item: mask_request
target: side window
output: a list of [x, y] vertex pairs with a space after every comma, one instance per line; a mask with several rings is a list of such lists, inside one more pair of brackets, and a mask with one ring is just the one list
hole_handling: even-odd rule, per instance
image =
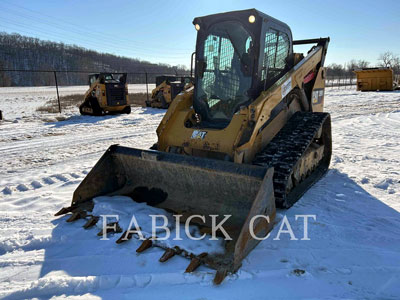
[[281, 70], [285, 69], [286, 63], [286, 59], [289, 53], [289, 45], [290, 47], [289, 39], [286, 33], [280, 32], [279, 34], [278, 41], [276, 59], [275, 64], [275, 68]]
[[90, 79], [90, 86], [93, 85], [93, 84], [96, 80], [95, 76], [91, 76]]
[[287, 34], [270, 28], [266, 34], [265, 40], [264, 55], [262, 75], [262, 80], [265, 80], [267, 78], [268, 81], [272, 80], [278, 76], [285, 69], [286, 63], [286, 59], [289, 53], [290, 42]]

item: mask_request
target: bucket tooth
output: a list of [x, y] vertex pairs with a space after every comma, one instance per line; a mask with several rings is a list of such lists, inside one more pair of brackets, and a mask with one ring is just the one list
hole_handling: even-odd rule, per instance
[[131, 230], [128, 234], [128, 231], [125, 231], [116, 242], [118, 244], [120, 244], [129, 240], [132, 239], [133, 235], [134, 232], [132, 231]]
[[161, 262], [165, 262], [171, 258], [176, 254], [176, 251], [174, 249], [170, 248], [168, 248], [164, 253], [159, 260]]
[[190, 263], [187, 268], [186, 267], [185, 273], [190, 273], [196, 270], [201, 264], [201, 259], [208, 255], [208, 253], [201, 253], [201, 254], [197, 256], [193, 256]]
[[91, 216], [91, 218], [85, 223], [83, 227], [84, 229], [88, 229], [94, 226], [98, 222], [99, 218], [100, 217], [95, 216]]
[[197, 257], [193, 257], [195, 258], [192, 258], [190, 263], [187, 268], [186, 267], [185, 273], [190, 273], [196, 270], [201, 264], [201, 262], [199, 258]]
[[59, 210], [54, 216], [58, 216], [66, 214], [70, 212], [74, 209], [71, 205], [70, 207], [64, 207]]
[[[106, 234], [111, 233], [120, 233], [122, 232], [122, 228], [119, 226], [118, 222], [112, 222], [114, 223], [107, 224]], [[99, 236], [103, 236], [103, 230], [102, 230], [96, 235]], [[115, 229], [113, 228], [109, 228], [113, 226], [115, 225]]]
[[227, 275], [227, 270], [225, 269], [219, 269], [219, 271], [218, 269], [214, 278], [213, 283], [217, 285], [221, 284]]
[[152, 246], [152, 241], [151, 239], [147, 239], [143, 241], [141, 245], [137, 248], [136, 252], [139, 253], [140, 253], [146, 250]]
[[85, 218], [87, 214], [86, 211], [77, 211], [72, 214], [70, 218], [68, 218], [66, 222], [73, 222], [80, 219]]

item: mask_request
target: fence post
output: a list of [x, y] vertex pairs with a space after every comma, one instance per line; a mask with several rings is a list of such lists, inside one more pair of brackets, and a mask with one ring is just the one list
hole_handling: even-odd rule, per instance
[[148, 76], [147, 71], [145, 71], [145, 75], [146, 87], [146, 96], [148, 102], [149, 100], [148, 85]]
[[54, 71], [54, 76], [56, 88], [57, 96], [58, 103], [59, 109], [59, 113], [61, 113], [61, 107], [59, 95], [58, 84], [57, 77], [57, 73], [58, 72]]

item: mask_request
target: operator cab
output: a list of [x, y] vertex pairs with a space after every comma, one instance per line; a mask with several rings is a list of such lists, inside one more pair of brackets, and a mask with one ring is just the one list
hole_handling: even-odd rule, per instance
[[109, 83], [125, 85], [126, 81], [127, 74], [125, 73], [98, 73], [96, 74], [90, 74], [89, 77], [89, 86], [93, 85], [99, 78], [100, 83], [103, 84]]
[[193, 103], [194, 109], [201, 119], [202, 127], [223, 128], [228, 125], [234, 114], [238, 112], [241, 106], [248, 106], [262, 91], [267, 89], [271, 86], [286, 72], [292, 67], [290, 61], [293, 51], [291, 30], [287, 25], [273, 18], [254, 9], [218, 14], [195, 18], [193, 22], [197, 31], [195, 85]]

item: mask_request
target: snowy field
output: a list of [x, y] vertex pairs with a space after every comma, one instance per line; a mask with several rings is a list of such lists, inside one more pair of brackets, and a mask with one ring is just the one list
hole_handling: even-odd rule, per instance
[[[37, 88], [0, 89], [0, 106], [6, 120], [0, 124], [0, 299], [266, 299], [400, 299], [400, 92], [357, 92], [353, 90], [326, 89], [326, 110], [332, 114], [333, 152], [331, 167], [327, 175], [309, 190], [290, 210], [278, 212], [278, 220], [286, 215], [298, 240], [291, 241], [289, 234], [282, 234], [279, 242], [270, 238], [260, 243], [243, 262], [242, 268], [235, 274], [228, 276], [220, 286], [213, 286], [211, 282], [215, 271], [202, 266], [192, 274], [183, 273], [189, 261], [178, 256], [163, 264], [157, 262], [164, 251], [154, 247], [139, 256], [134, 252], [141, 242], [134, 239], [121, 245], [115, 245], [116, 235], [109, 241], [101, 241], [96, 235], [97, 229], [83, 230], [84, 219], [73, 223], [65, 223], [66, 217], [53, 217], [54, 212], [70, 204], [72, 193], [91, 168], [109, 146], [118, 143], [129, 147], [148, 148], [156, 141], [155, 130], [165, 111], [149, 108], [133, 108], [132, 114], [100, 117], [80, 116], [75, 108], [64, 113], [66, 120], [57, 122], [54, 115], [38, 113], [34, 110], [55, 95], [52, 87]], [[295, 220], [295, 214], [315, 214], [317, 219], [309, 224], [309, 241], [302, 241], [303, 223]], [[60, 94], [82, 93], [87, 87], [69, 87]], [[279, 229], [276, 225], [271, 236], [275, 237]], [[294, 272], [298, 268], [305, 273]]]
[[[36, 111], [37, 107], [44, 105], [49, 100], [57, 99], [56, 86], [46, 86], [44, 87], [0, 87], [0, 109], [7, 118], [16, 122], [18, 122], [22, 119], [32, 119], [39, 118], [43, 119], [44, 116]], [[82, 86], [59, 86], [59, 95], [64, 96], [77, 94], [82, 95], [88, 90], [87, 84]], [[128, 89], [130, 93], [146, 93], [146, 84], [129, 84]], [[150, 91], [155, 88], [155, 84], [148, 84], [149, 93]]]

